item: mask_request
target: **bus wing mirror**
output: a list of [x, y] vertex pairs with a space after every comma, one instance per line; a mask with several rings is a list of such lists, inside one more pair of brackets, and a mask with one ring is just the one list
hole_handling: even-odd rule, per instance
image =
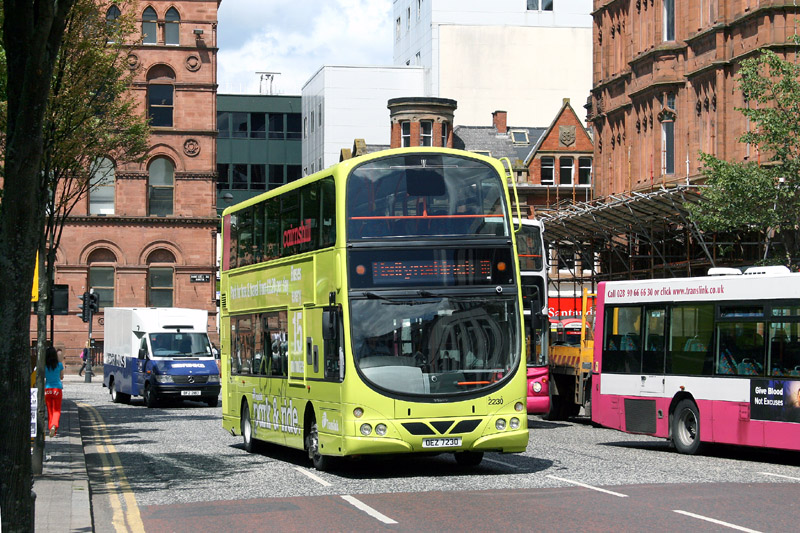
[[332, 306], [323, 308], [322, 317], [322, 326], [323, 340], [336, 340], [339, 327], [338, 326], [338, 309], [334, 306]]
[[543, 328], [543, 323], [544, 315], [541, 304], [538, 291], [535, 289], [530, 301], [530, 308], [531, 326], [533, 330], [538, 330]]
[[138, 354], [138, 358], [141, 359], [145, 359], [146, 357], [146, 349], [144, 348], [140, 348]]

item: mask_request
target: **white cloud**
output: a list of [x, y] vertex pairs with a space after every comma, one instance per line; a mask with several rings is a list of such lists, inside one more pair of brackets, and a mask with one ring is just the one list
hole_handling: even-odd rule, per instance
[[303, 84], [324, 65], [387, 65], [392, 63], [392, 0], [242, 0], [222, 1], [219, 12], [219, 31], [218, 78], [220, 93], [259, 93], [259, 71], [280, 72], [273, 84], [273, 93], [278, 94], [299, 95]]

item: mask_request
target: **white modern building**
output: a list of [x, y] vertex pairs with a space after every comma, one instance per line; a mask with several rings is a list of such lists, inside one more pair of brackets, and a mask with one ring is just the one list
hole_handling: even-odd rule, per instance
[[311, 77], [302, 88], [302, 106], [303, 126], [302, 158], [303, 174], [307, 175], [337, 163], [342, 149], [352, 147], [355, 139], [362, 139], [371, 144], [390, 144], [391, 126], [387, 104], [391, 98], [423, 96], [423, 67], [376, 66], [372, 67], [344, 66], [324, 66]]
[[456, 125], [482, 125], [495, 109], [504, 109], [520, 125], [547, 126], [565, 97], [576, 103], [586, 102], [592, 86], [592, 0], [393, 0], [395, 65], [424, 67], [425, 95], [453, 99], [458, 102]]

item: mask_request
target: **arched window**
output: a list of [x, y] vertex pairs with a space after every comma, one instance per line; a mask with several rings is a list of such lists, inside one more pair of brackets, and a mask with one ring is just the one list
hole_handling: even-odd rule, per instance
[[151, 7], [147, 7], [144, 11], [142, 17], [142, 39], [143, 44], [157, 44], [157, 15], [155, 10]]
[[148, 214], [151, 216], [169, 216], [173, 214], [174, 171], [174, 164], [167, 158], [160, 157], [154, 159], [149, 166], [148, 191]]
[[88, 272], [88, 287], [99, 296], [99, 308], [114, 307], [114, 274], [115, 270], [114, 265], [118, 260], [112, 251], [105, 248], [100, 248], [93, 251], [89, 256], [87, 262], [89, 267]]
[[147, 75], [148, 87], [148, 115], [151, 120], [150, 125], [154, 127], [173, 127], [174, 95], [174, 87], [175, 75], [172, 69], [163, 65], [157, 65], [150, 70]]
[[170, 45], [180, 45], [180, 16], [177, 10], [173, 6], [166, 12], [165, 19], [165, 44]]
[[121, 10], [115, 5], [113, 5], [107, 10], [106, 17], [107, 24], [111, 25], [116, 24], [117, 19], [121, 16]]
[[91, 169], [92, 175], [90, 179], [89, 198], [89, 214], [98, 215], [114, 214], [115, 210], [115, 170], [113, 162], [107, 158], [98, 158], [93, 164]]
[[175, 259], [173, 254], [167, 250], [161, 249], [153, 251], [147, 258], [148, 269], [148, 283], [147, 306], [160, 307], [173, 307], [173, 284], [174, 268], [168, 265], [175, 263]]

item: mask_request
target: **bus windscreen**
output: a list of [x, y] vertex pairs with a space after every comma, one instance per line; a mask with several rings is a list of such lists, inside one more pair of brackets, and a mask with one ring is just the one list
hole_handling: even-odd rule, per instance
[[493, 167], [483, 162], [450, 155], [420, 153], [394, 156], [372, 161], [355, 168], [347, 180], [347, 236], [350, 241], [391, 237], [483, 235], [508, 236], [510, 231], [504, 219], [506, 211], [502, 179]]

